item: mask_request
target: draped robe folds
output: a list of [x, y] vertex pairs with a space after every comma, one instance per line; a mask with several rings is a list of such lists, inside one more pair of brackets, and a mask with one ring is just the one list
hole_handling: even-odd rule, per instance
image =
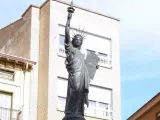
[[88, 99], [89, 85], [90, 79], [87, 68], [86, 68], [84, 56], [79, 50], [73, 47], [71, 43], [67, 44], [65, 44], [66, 60], [65, 62], [67, 70], [69, 75], [68, 76], [68, 85], [67, 96], [65, 110], [65, 114], [67, 115], [71, 115], [75, 116], [79, 115], [80, 116], [84, 116], [84, 105], [85, 103], [88, 107]]

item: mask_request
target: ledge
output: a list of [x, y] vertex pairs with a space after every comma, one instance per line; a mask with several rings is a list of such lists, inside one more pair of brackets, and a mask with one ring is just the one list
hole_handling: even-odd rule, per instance
[[13, 66], [13, 68], [16, 66], [20, 67], [24, 70], [30, 71], [32, 68], [32, 66], [36, 64], [36, 62], [29, 60], [24, 58], [11, 55], [3, 53], [0, 53], [0, 63], [5, 65], [6, 66], [8, 64]]

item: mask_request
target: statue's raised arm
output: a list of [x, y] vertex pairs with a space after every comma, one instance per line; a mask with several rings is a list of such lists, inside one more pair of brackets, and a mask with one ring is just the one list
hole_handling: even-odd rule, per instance
[[[66, 25], [65, 30], [65, 43], [64, 47], [65, 47], [66, 58], [65, 63], [68, 74], [68, 83], [66, 100], [65, 111], [65, 115], [63, 119], [64, 120], [85, 120], [84, 115], [84, 104], [89, 105], [88, 96], [89, 90], [90, 76], [89, 72], [85, 63], [84, 55], [81, 51], [81, 47], [83, 42], [84, 36], [84, 35], [81, 31], [81, 30], [72, 36], [72, 41], [71, 43], [70, 32], [70, 24], [74, 10], [73, 6], [73, 2], [72, 2], [71, 6], [68, 7], [68, 13]], [[88, 56], [88, 60], [92, 59], [93, 57]], [[94, 68], [91, 66], [87, 65], [91, 68]], [[90, 64], [89, 61], [88, 64]], [[95, 63], [94, 61], [93, 65]], [[91, 72], [93, 71], [92, 69]]]
[[70, 22], [72, 18], [72, 14], [74, 13], [74, 9], [71, 5], [71, 7], [68, 7], [68, 15], [65, 29], [65, 44], [69, 44], [71, 42], [70, 37]]

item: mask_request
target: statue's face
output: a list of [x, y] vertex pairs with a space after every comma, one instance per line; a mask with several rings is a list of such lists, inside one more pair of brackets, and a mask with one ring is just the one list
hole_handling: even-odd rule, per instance
[[73, 46], [77, 48], [77, 47], [81, 47], [83, 39], [84, 38], [80, 35], [75, 35], [72, 41]]

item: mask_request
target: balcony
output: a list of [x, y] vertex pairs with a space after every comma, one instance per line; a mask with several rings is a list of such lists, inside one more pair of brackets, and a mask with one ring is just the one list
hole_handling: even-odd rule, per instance
[[111, 68], [112, 67], [111, 56], [106, 56], [108, 57], [98, 57], [100, 58], [99, 65], [103, 67]]
[[[93, 118], [97, 118], [105, 120], [112, 120], [112, 115], [113, 117], [111, 109], [111, 105], [107, 104], [106, 103], [107, 107], [99, 108], [101, 107], [95, 106], [93, 107], [91, 103], [87, 109], [85, 106], [85, 116]], [[57, 110], [63, 112], [65, 108], [66, 100], [66, 98], [62, 97], [58, 97], [57, 100]], [[90, 103], [92, 102], [90, 101], [89, 101]]]
[[[112, 64], [111, 55], [106, 56], [108, 57], [99, 56], [100, 60], [99, 62], [99, 66], [109, 68], [113, 67], [112, 66]], [[60, 45], [59, 44], [58, 51], [58, 55], [62, 57], [66, 57], [65, 52], [64, 46]]]
[[0, 120], [22, 120], [22, 112], [18, 110], [15, 110], [6, 108], [0, 107]]
[[112, 118], [112, 112], [108, 110], [95, 107], [90, 107], [86, 109], [85, 110], [85, 116], [93, 117], [107, 120], [111, 120]]

